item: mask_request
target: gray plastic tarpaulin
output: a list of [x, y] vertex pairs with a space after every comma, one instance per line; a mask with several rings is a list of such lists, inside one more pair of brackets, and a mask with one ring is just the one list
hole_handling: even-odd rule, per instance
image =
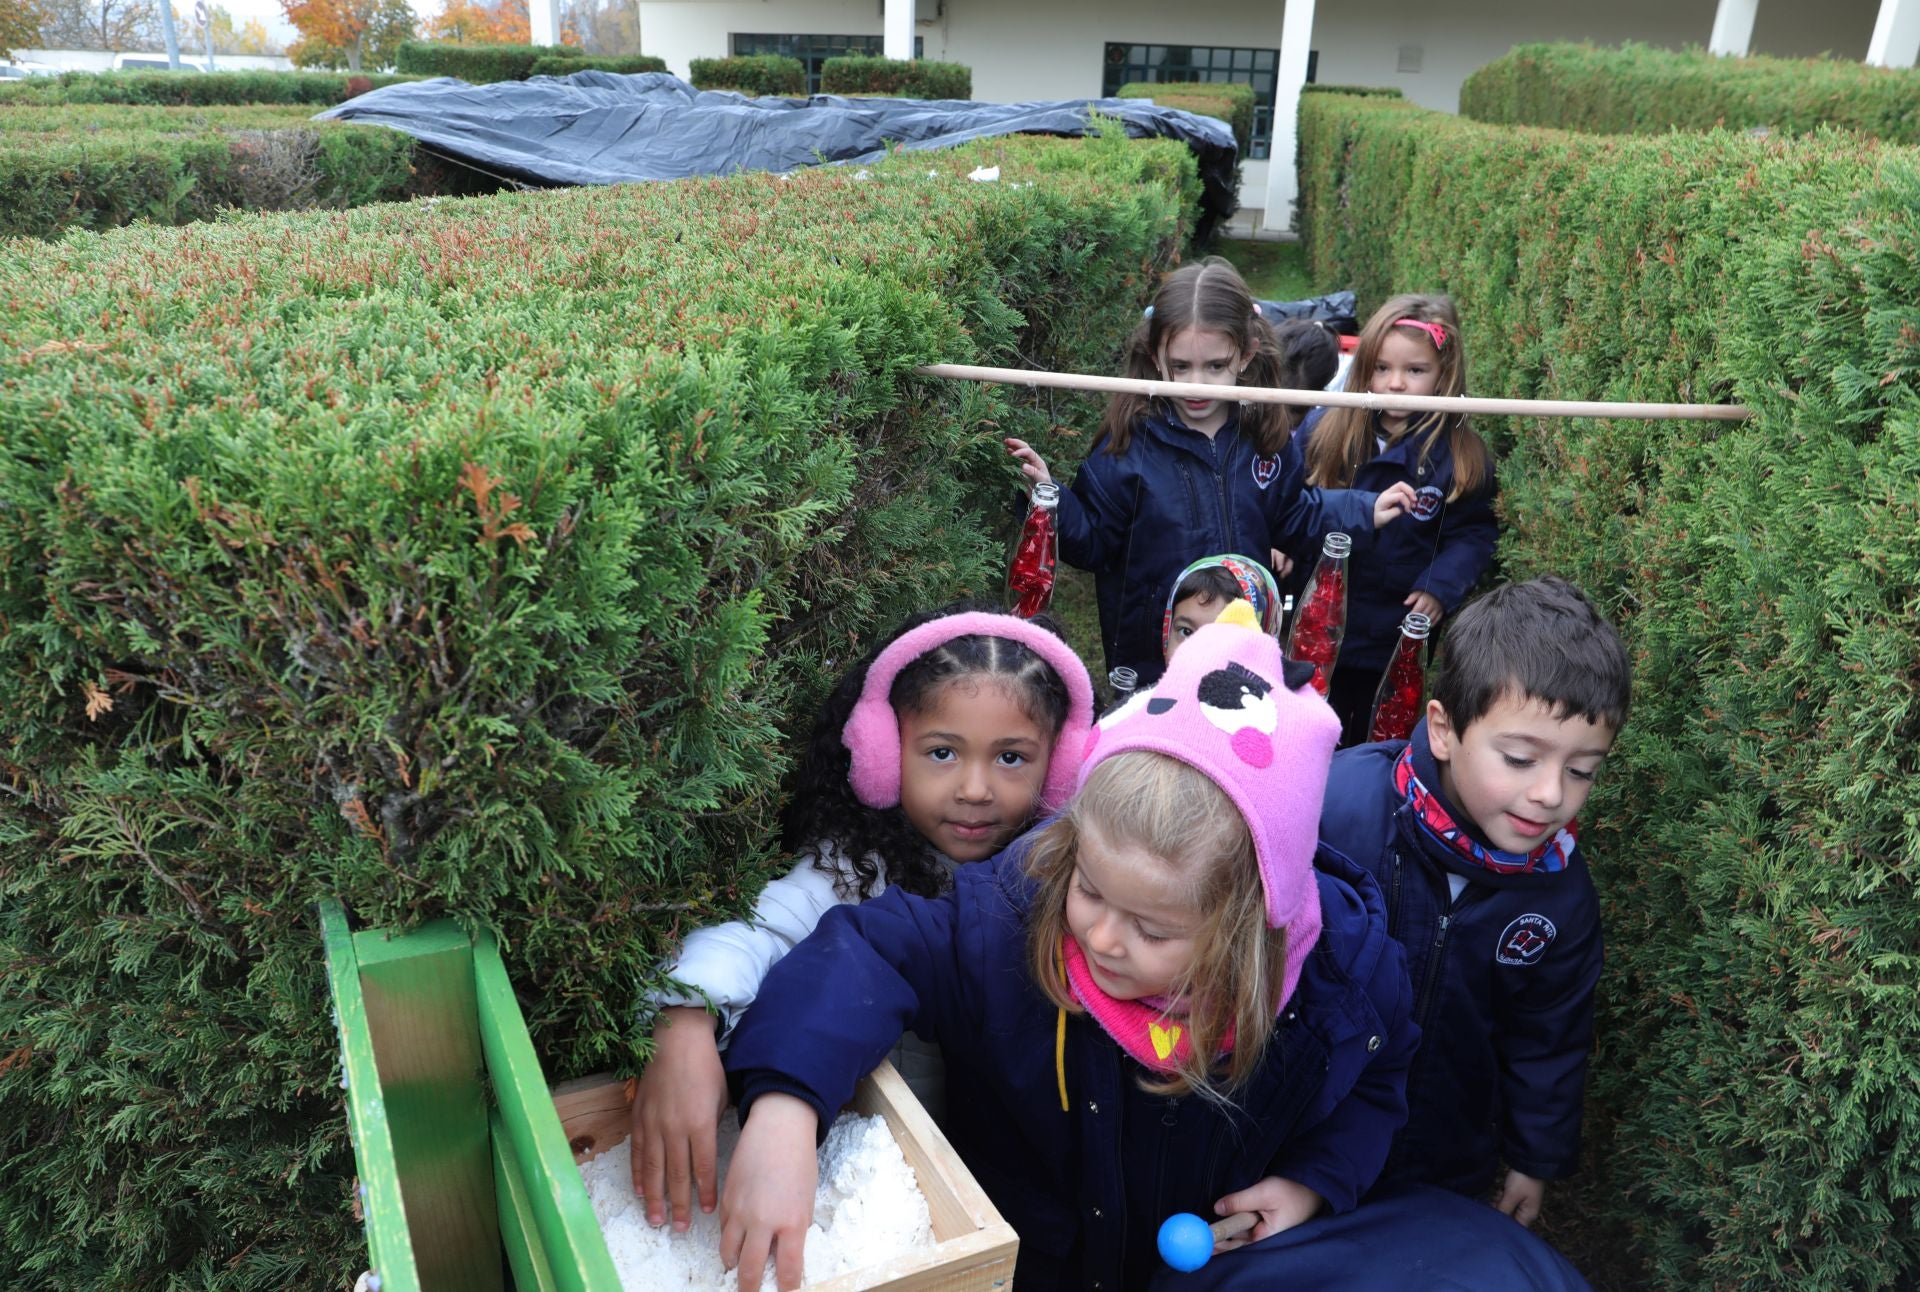
[[1225, 122], [1137, 100], [1095, 99], [993, 104], [966, 101], [816, 96], [807, 99], [751, 98], [728, 91], [698, 91], [672, 75], [584, 72], [475, 86], [451, 77], [397, 84], [362, 94], [320, 114], [314, 119], [377, 124], [405, 132], [439, 153], [511, 179], [535, 184], [576, 185], [675, 179], [745, 170], [783, 172], [823, 163], [875, 162], [895, 145], [911, 149], [949, 148], [979, 138], [1018, 133], [1076, 136], [1088, 133], [1091, 112], [1119, 119], [1132, 137], [1168, 137], [1186, 142], [1198, 159], [1204, 186], [1202, 221], [1207, 228], [1235, 210], [1235, 144]]

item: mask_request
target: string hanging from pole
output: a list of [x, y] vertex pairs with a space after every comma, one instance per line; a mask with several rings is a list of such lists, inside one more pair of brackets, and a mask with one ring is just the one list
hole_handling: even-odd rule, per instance
[[1370, 410], [1517, 416], [1553, 416], [1653, 420], [1742, 421], [1751, 417], [1751, 409], [1741, 404], [1717, 404], [1578, 401], [1437, 396], [1379, 395], [1363, 392], [1287, 389], [1253, 386], [1229, 386], [956, 364], [929, 364], [915, 368], [917, 375], [988, 383], [1186, 398], [1304, 406], [1358, 407]]

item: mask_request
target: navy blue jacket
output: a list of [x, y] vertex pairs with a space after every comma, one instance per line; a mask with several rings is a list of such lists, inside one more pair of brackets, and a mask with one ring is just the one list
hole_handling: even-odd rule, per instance
[[[1498, 538], [1494, 484], [1450, 502], [1446, 500], [1453, 487], [1453, 458], [1444, 436], [1425, 460], [1420, 460], [1418, 437], [1409, 436], [1377, 454], [1356, 472], [1353, 488], [1374, 495], [1403, 480], [1415, 488], [1418, 500], [1414, 511], [1391, 522], [1364, 548], [1357, 541], [1350, 563], [1347, 629], [1337, 665], [1376, 671], [1384, 669], [1398, 640], [1400, 625], [1409, 608], [1403, 603], [1412, 592], [1424, 591], [1435, 597], [1450, 615], [1489, 567]], [[1294, 434], [1294, 444], [1302, 455], [1321, 418], [1310, 416]]]
[[1372, 1184], [1404, 1114], [1404, 1073], [1419, 1040], [1407, 1021], [1410, 996], [1402, 954], [1387, 933], [1381, 895], [1362, 870], [1325, 853], [1318, 873], [1324, 928], [1269, 1045], [1266, 1060], [1225, 1113], [1202, 1097], [1163, 1098], [1139, 1090], [1140, 1067], [1085, 1014], [1069, 1016], [1063, 1062], [1070, 1113], [1062, 1108], [1054, 1056], [1058, 1012], [1026, 970], [1026, 915], [1035, 887], [1023, 874], [1024, 841], [989, 863], [960, 867], [949, 894], [926, 900], [894, 888], [864, 904], [837, 907], [771, 972], [732, 1040], [725, 1058], [744, 1117], [757, 1096], [776, 1090], [812, 1104], [824, 1125], [906, 1028], [940, 1044], [949, 1071], [946, 1133], [1021, 1241], [1016, 1282], [1029, 1288], [1143, 1288], [1160, 1264], [1152, 1249], [1160, 1221], [1179, 1210], [1209, 1213], [1216, 1198], [1276, 1173], [1315, 1189], [1334, 1211], [1347, 1211]]
[[[1405, 947], [1423, 1042], [1409, 1078], [1409, 1120], [1395, 1143], [1383, 1181], [1421, 1181], [1479, 1196], [1492, 1186], [1499, 1162], [1549, 1181], [1570, 1175], [1578, 1165], [1583, 1094], [1602, 953], [1601, 924], [1593, 881], [1577, 847], [1563, 871], [1507, 883], [1469, 882], [1456, 901], [1450, 894], [1443, 845], [1418, 827], [1393, 782], [1393, 764], [1407, 742], [1383, 742], [1343, 750], [1335, 755], [1321, 822], [1322, 843], [1352, 857], [1373, 874], [1386, 894], [1391, 933]], [[1416, 729], [1416, 775], [1438, 795], [1441, 783], [1421, 723]]]
[[1324, 532], [1343, 530], [1353, 534], [1357, 549], [1372, 541], [1374, 493], [1357, 490], [1319, 490], [1306, 487], [1300, 450], [1290, 441], [1276, 457], [1259, 457], [1232, 417], [1213, 439], [1152, 414], [1136, 424], [1126, 452], [1116, 456], [1097, 444], [1061, 497], [1058, 514], [1060, 554], [1071, 565], [1094, 573], [1106, 665], [1134, 667], [1144, 687], [1164, 671], [1162, 623], [1166, 600], [1180, 571], [1198, 558], [1237, 551], [1264, 563], [1276, 547], [1297, 562], [1317, 551]]

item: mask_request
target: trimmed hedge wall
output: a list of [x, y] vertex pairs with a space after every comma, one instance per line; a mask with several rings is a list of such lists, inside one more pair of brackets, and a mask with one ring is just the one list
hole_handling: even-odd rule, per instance
[[1404, 98], [1403, 91], [1396, 87], [1378, 87], [1313, 83], [1307, 83], [1302, 88], [1302, 94], [1322, 93], [1364, 97]]
[[505, 44], [483, 45], [463, 45], [444, 42], [409, 40], [401, 44], [396, 60], [397, 71], [425, 76], [451, 76], [476, 84], [526, 79], [533, 74], [534, 64], [542, 59], [586, 57], [581, 47], [565, 45], [549, 46]]
[[759, 55], [690, 60], [691, 85], [700, 90], [731, 90], [754, 97], [767, 96], [804, 97], [807, 93], [806, 66], [797, 58], [774, 55]]
[[[868, 168], [516, 194], [430, 208], [418, 203], [17, 245], [0, 266], [0, 354], [0, 773], [0, 1259], [38, 1288], [339, 1290], [365, 1259], [350, 1212], [352, 1177], [313, 901], [336, 892], [370, 928], [450, 914], [498, 930], [550, 1077], [635, 1065], [643, 1045], [635, 1007], [680, 932], [742, 908], [774, 868], [775, 815], [793, 736], [837, 673], [899, 615], [965, 590], [997, 591], [1017, 491], [998, 436], [1028, 433], [1067, 453], [1044, 397], [910, 377], [934, 358], [1102, 367], [1190, 228], [1200, 186], [1183, 145], [1097, 140], [1002, 139]], [[980, 163], [1033, 183], [969, 184]]]
[[416, 140], [383, 127], [311, 122], [305, 107], [266, 106], [178, 108], [102, 104], [49, 108], [0, 106], [0, 236], [52, 237], [71, 229], [105, 229], [142, 219], [169, 225], [211, 219], [224, 209], [279, 210], [353, 206], [402, 198], [415, 191]]
[[1315, 95], [1303, 101], [1303, 231], [1316, 279], [1355, 286], [1364, 304], [1405, 288], [1452, 292], [1470, 334], [1475, 394], [1743, 402], [1757, 411], [1746, 424], [1486, 420], [1502, 459], [1503, 567], [1513, 577], [1557, 571], [1587, 587], [1619, 619], [1636, 659], [1636, 710], [1583, 823], [1606, 913], [1608, 943], [1583, 1179], [1549, 1195], [1550, 1232], [1607, 1288], [1907, 1289], [1920, 1277], [1920, 910], [1914, 886], [1920, 873], [1920, 418], [1920, 153], [1836, 134], [1762, 141], [1725, 133], [1642, 139], [1487, 126], [1389, 101]]
[[1461, 114], [1484, 122], [1549, 126], [1602, 133], [1663, 133], [1671, 129], [1756, 128], [1803, 134], [1824, 126], [1851, 128], [1890, 143], [1920, 143], [1920, 72], [1872, 67], [1856, 62], [1829, 59], [1719, 58], [1697, 49], [1679, 52], [1634, 43], [1611, 49], [1578, 44], [1526, 44], [1473, 73], [1461, 88]]
[[1255, 104], [1252, 86], [1238, 83], [1178, 82], [1137, 82], [1123, 85], [1115, 96], [1124, 99], [1148, 99], [1161, 106], [1213, 117], [1227, 122], [1232, 130], [1241, 161], [1248, 157], [1251, 143]]
[[[139, 71], [135, 72], [68, 73], [55, 77], [36, 77], [0, 82], [0, 107], [99, 104], [191, 106], [265, 104], [298, 104], [330, 106], [351, 97], [347, 83], [355, 77], [349, 73], [252, 71], [185, 73]], [[361, 76], [372, 88], [419, 79], [408, 75], [376, 74]]]
[[668, 66], [663, 58], [641, 54], [624, 56], [583, 56], [545, 57], [535, 60], [531, 67], [530, 76], [566, 76], [583, 70], [596, 70], [619, 74], [632, 74], [665, 72]]
[[972, 100], [971, 69], [964, 65], [920, 59], [897, 60], [878, 57], [840, 56], [826, 59], [822, 65], [822, 92], [850, 96], [882, 96], [932, 100]]

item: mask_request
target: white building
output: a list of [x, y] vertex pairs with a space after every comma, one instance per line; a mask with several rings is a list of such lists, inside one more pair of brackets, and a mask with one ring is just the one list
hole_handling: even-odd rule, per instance
[[[854, 52], [903, 56], [911, 38], [914, 55], [971, 67], [974, 97], [992, 102], [1094, 97], [1139, 80], [1240, 80], [1254, 84], [1259, 104], [1256, 142], [1244, 172], [1243, 208], [1281, 213], [1267, 224], [1287, 225], [1295, 192], [1292, 166], [1269, 166], [1269, 151], [1291, 157], [1295, 94], [1280, 89], [1306, 81], [1398, 87], [1415, 104], [1453, 112], [1465, 77], [1519, 42], [1576, 40], [1615, 45], [1625, 41], [1785, 56], [1833, 55], [1894, 65], [1912, 65], [1920, 38], [1920, 0], [1610, 0], [1602, 5], [1532, 0], [1200, 0], [1186, 5], [1140, 0], [639, 0], [644, 47], [684, 78], [691, 59], [754, 53], [784, 53], [802, 57], [815, 74], [826, 56]], [[552, 0], [534, 0], [536, 25]]]

